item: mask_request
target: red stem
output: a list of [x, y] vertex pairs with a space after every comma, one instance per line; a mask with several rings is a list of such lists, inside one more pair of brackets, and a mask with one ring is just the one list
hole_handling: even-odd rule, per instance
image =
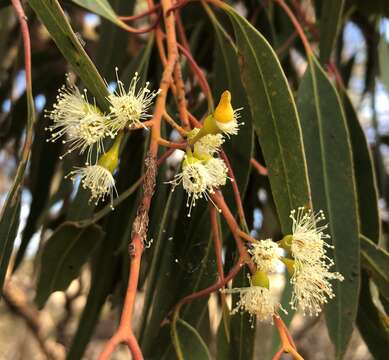
[[241, 197], [239, 191], [235, 176], [231, 165], [229, 159], [224, 151], [221, 151], [221, 156], [225, 163], [227, 167], [228, 171], [228, 176], [230, 177], [235, 201], [240, 219], [241, 225], [247, 228], [246, 224], [245, 215]]
[[217, 217], [217, 212], [215, 207], [211, 205], [210, 206], [210, 212], [211, 226], [213, 238], [215, 252], [216, 258], [217, 268], [219, 276], [220, 281], [224, 281], [224, 274], [222, 256], [222, 242], [220, 236], [219, 225]]
[[251, 158], [250, 162], [251, 164], [257, 171], [260, 175], [267, 176], [268, 174], [268, 173], [267, 169], [256, 160], [257, 159]]
[[26, 88], [30, 91], [32, 91], [32, 87], [31, 64], [31, 47], [29, 31], [27, 23], [27, 18], [25, 14], [22, 6], [20, 0], [12, 0], [12, 4], [17, 14], [20, 24], [23, 39], [24, 53], [25, 70], [26, 82]]

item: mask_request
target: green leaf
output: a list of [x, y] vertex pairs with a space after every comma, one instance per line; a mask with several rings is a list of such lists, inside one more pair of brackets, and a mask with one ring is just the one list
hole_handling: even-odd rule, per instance
[[176, 352], [179, 360], [203, 360], [212, 359], [208, 349], [205, 343], [196, 329], [182, 319], [177, 319], [175, 326], [172, 330], [175, 339], [174, 343], [176, 348]]
[[85, 85], [92, 93], [103, 111], [109, 111], [109, 105], [106, 98], [109, 94], [104, 82], [93, 63], [85, 51], [79, 40], [73, 31], [70, 24], [65, 15], [57, 0], [30, 0], [29, 3], [32, 8], [46, 27], [51, 36], [64, 56], [74, 69]]
[[117, 25], [125, 29], [128, 26], [124, 22], [119, 19], [110, 4], [107, 0], [71, 0], [75, 3], [85, 8], [90, 11], [95, 13], [103, 17]]
[[17, 167], [16, 174], [12, 185], [9, 191], [5, 202], [1, 211], [0, 218], [0, 289], [2, 289], [14, 243], [19, 223], [20, 209], [21, 195], [24, 177], [31, 151], [33, 140], [33, 128], [35, 121], [35, 106], [31, 87], [32, 85], [27, 83], [25, 94], [27, 105], [26, 133], [23, 148], [21, 152], [21, 159]]
[[315, 58], [309, 57], [307, 70], [300, 85], [298, 93], [298, 104], [301, 120], [314, 208], [316, 211], [322, 208], [328, 220], [332, 243], [335, 247], [333, 254], [336, 268], [346, 279], [342, 282], [337, 282], [333, 284], [336, 297], [329, 302], [326, 311], [326, 317], [330, 337], [335, 347], [337, 359], [341, 358], [346, 350], [352, 332], [357, 310], [359, 287], [359, 232], [356, 187], [354, 179], [353, 160], [345, 116], [336, 90]]
[[264, 37], [243, 18], [230, 7], [225, 7], [233, 24], [240, 58], [239, 62], [242, 81], [246, 91], [254, 124], [265, 159], [272, 191], [280, 220], [283, 232], [288, 233], [291, 229], [291, 223], [289, 217], [291, 209], [310, 204], [310, 194], [300, 126], [297, 111], [289, 85], [278, 60], [273, 50]]
[[16, 197], [12, 200], [7, 200], [5, 207], [3, 208], [0, 220], [0, 293], [2, 292], [3, 284], [7, 271], [8, 265], [13, 248], [15, 238], [17, 234], [18, 226], [19, 228], [21, 202], [20, 193], [16, 193]]
[[341, 24], [342, 20], [342, 16], [345, 0], [327, 0], [323, 1], [320, 19], [320, 60], [321, 64], [326, 64], [330, 59], [331, 53], [336, 41]]
[[384, 36], [382, 36], [380, 40], [378, 50], [379, 58], [379, 62], [380, 78], [383, 83], [384, 84], [387, 91], [389, 92], [389, 45], [386, 40]]
[[100, 243], [103, 236], [103, 232], [99, 226], [95, 225], [80, 228], [69, 222], [65, 222], [55, 231], [45, 244], [42, 254], [35, 301], [38, 307], [42, 308], [49, 297], [54, 291], [66, 290], [70, 284], [79, 274], [83, 265], [84, 265], [89, 257]]
[[363, 265], [368, 271], [370, 273], [380, 292], [388, 301], [389, 299], [389, 253], [366, 237], [361, 234], [361, 253], [362, 257]]
[[[226, 141], [223, 147], [228, 157], [235, 175], [241, 198], [243, 199], [248, 182], [250, 171], [250, 160], [252, 156], [254, 142], [253, 129], [253, 123], [250, 112], [247, 96], [241, 81], [239, 72], [236, 70], [239, 68], [238, 55], [232, 44], [226, 40], [216, 23], [217, 20], [212, 17], [213, 23], [216, 36], [217, 44], [215, 48], [214, 64], [215, 78], [213, 89], [214, 94], [218, 96], [225, 90], [229, 89], [232, 95], [232, 101], [235, 108], [243, 108], [240, 112], [242, 120], [245, 124], [240, 127], [238, 135], [232, 137]], [[223, 192], [228, 205], [231, 209], [235, 209], [234, 195], [231, 186], [226, 186]]]
[[345, 91], [341, 93], [343, 102], [351, 141], [353, 156], [356, 185], [357, 187], [358, 205], [360, 228], [360, 232], [378, 244], [380, 237], [380, 222], [378, 206], [378, 191], [377, 189], [373, 161], [365, 134], [360, 123], [356, 112], [350, 98]]
[[358, 312], [357, 322], [359, 330], [369, 350], [375, 359], [386, 359], [388, 354], [387, 350], [389, 346], [389, 328], [387, 323], [384, 322], [385, 315], [380, 312], [373, 302], [369, 286], [369, 280], [367, 274], [363, 272], [362, 279], [360, 301]]

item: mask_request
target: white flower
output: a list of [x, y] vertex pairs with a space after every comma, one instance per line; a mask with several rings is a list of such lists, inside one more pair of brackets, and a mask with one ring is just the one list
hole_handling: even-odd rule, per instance
[[141, 121], [151, 117], [147, 112], [154, 99], [160, 91], [153, 92], [148, 89], [149, 82], [146, 82], [145, 86], [137, 91], [137, 85], [139, 78], [136, 72], [131, 82], [127, 92], [125, 88], [123, 82], [119, 80], [117, 72], [118, 70], [116, 67], [117, 85], [117, 90], [112, 94], [108, 96], [108, 100], [111, 104], [110, 108], [111, 112], [111, 128], [114, 133], [116, 133], [126, 127], [130, 128], [136, 125], [142, 125]]
[[96, 158], [104, 150], [103, 145], [103, 140], [105, 136], [112, 135], [108, 127], [108, 120], [99, 110], [96, 106], [89, 103], [86, 94], [81, 94], [78, 88], [71, 84], [68, 79], [69, 87], [64, 86], [60, 89], [57, 97], [57, 101], [52, 111], [46, 111], [46, 116], [53, 120], [54, 124], [45, 129], [51, 131], [51, 136], [49, 140], [53, 142], [61, 138], [63, 143], [69, 145], [68, 153], [78, 149], [80, 154], [87, 152], [87, 162], [90, 164], [94, 145], [96, 145]]
[[100, 165], [93, 165], [79, 168], [69, 173], [68, 178], [69, 175], [74, 182], [79, 175], [81, 178], [81, 183], [84, 189], [90, 189], [91, 195], [90, 200], [95, 202], [96, 206], [100, 200], [104, 200], [105, 196], [110, 196], [111, 203], [111, 207], [113, 210], [113, 200], [114, 192], [116, 193], [115, 181], [110, 171], [104, 167]]
[[[194, 152], [198, 157], [205, 158], [215, 155], [219, 151], [221, 146], [224, 142], [224, 137], [220, 134], [209, 134], [202, 137], [197, 141], [195, 142], [194, 147]], [[196, 128], [191, 131], [189, 138], [194, 138], [198, 133], [201, 129]]]
[[326, 219], [322, 210], [315, 214], [311, 209], [306, 209], [303, 207], [299, 207], [297, 211], [292, 210], [290, 216], [293, 222], [292, 231], [291, 252], [294, 258], [297, 263], [309, 263], [314, 264], [325, 259], [332, 262], [326, 255], [326, 247], [331, 248], [332, 246], [326, 243], [325, 239], [331, 238], [329, 235], [324, 233], [324, 230], [327, 229], [328, 225], [319, 226], [318, 223]]
[[231, 293], [240, 293], [240, 300], [236, 304], [235, 308], [231, 312], [231, 314], [235, 314], [239, 311], [247, 311], [252, 317], [256, 317], [262, 322], [273, 323], [273, 316], [278, 316], [277, 312], [280, 309], [286, 313], [286, 312], [281, 306], [273, 297], [269, 289], [259, 286], [252, 286], [241, 288], [236, 288], [225, 290], [222, 292]]
[[175, 187], [182, 183], [183, 187], [187, 193], [187, 207], [189, 207], [188, 217], [190, 217], [192, 208], [196, 206], [196, 200], [203, 198], [212, 202], [216, 206], [209, 195], [214, 194], [214, 189], [225, 184], [227, 177], [227, 168], [223, 160], [216, 158], [212, 158], [207, 161], [200, 160], [192, 155], [188, 155], [186, 154], [182, 164], [182, 172], [178, 173], [170, 183], [173, 185], [173, 192]]
[[222, 133], [226, 134], [227, 138], [231, 135], [237, 135], [239, 130], [239, 126], [244, 125], [244, 123], [239, 123], [238, 120], [240, 118], [240, 114], [239, 112], [244, 108], [233, 109], [233, 117], [231, 121], [227, 122], [223, 122], [217, 121], [215, 118], [215, 123]]
[[292, 298], [290, 304], [293, 309], [297, 309], [298, 305], [302, 310], [304, 315], [308, 314], [316, 316], [321, 312], [322, 305], [335, 296], [330, 280], [336, 280], [343, 281], [344, 279], [340, 273], [336, 272], [333, 273], [329, 271], [330, 265], [318, 262], [314, 265], [308, 264], [300, 266], [295, 266], [295, 270], [290, 282], [293, 286]]
[[209, 195], [212, 191], [209, 186], [212, 181], [212, 179], [207, 169], [204, 165], [202, 161], [197, 159], [192, 156], [185, 155], [185, 157], [182, 166], [182, 172], [178, 173], [170, 183], [174, 186], [172, 190], [173, 191], [175, 187], [182, 183], [184, 188], [187, 193], [187, 204], [186, 204], [189, 209], [188, 217], [190, 217], [192, 208], [196, 205], [196, 200], [202, 198], [210, 199]]
[[270, 239], [260, 240], [250, 244], [251, 248], [247, 251], [252, 255], [252, 258], [258, 269], [266, 273], [274, 271], [278, 261], [280, 260], [279, 249], [278, 244]]
[[228, 169], [223, 160], [219, 158], [212, 158], [207, 161], [206, 160], [205, 166], [207, 170], [210, 180], [207, 186], [211, 189], [223, 186], [226, 184]]

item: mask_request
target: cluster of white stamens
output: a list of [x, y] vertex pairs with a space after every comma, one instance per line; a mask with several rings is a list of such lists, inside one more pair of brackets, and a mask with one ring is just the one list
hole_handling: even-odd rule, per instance
[[78, 88], [71, 84], [68, 79], [68, 87], [64, 86], [60, 89], [57, 97], [57, 101], [52, 111], [46, 111], [46, 116], [53, 120], [53, 124], [47, 128], [51, 133], [51, 137], [47, 141], [54, 142], [61, 138], [63, 143], [68, 145], [67, 154], [75, 150], [79, 150], [80, 155], [87, 151], [87, 163], [90, 163], [93, 151], [93, 147], [96, 146], [96, 158], [104, 151], [103, 144], [103, 139], [107, 136], [112, 134], [109, 128], [109, 124], [108, 120], [99, 110], [96, 106], [89, 103], [86, 94], [86, 89], [82, 95]]
[[212, 201], [210, 195], [214, 193], [214, 189], [220, 186], [225, 185], [227, 177], [227, 168], [222, 159], [212, 158], [207, 161], [200, 160], [190, 155], [191, 156], [185, 155], [182, 167], [182, 172], [176, 175], [170, 183], [173, 185], [173, 189], [178, 185], [182, 183], [183, 187], [187, 193], [187, 207], [189, 207], [188, 217], [190, 217], [192, 208], [196, 206], [196, 200], [203, 198]]
[[337, 272], [330, 272], [330, 268], [334, 265], [334, 261], [326, 255], [326, 248], [334, 248], [324, 240], [331, 237], [323, 232], [327, 227], [327, 225], [319, 225], [318, 223], [324, 221], [325, 217], [322, 210], [315, 214], [312, 210], [301, 207], [296, 210], [292, 210], [290, 217], [293, 222], [290, 249], [292, 255], [294, 259], [294, 271], [291, 281], [293, 289], [292, 299], [290, 303], [293, 309], [300, 307], [304, 314], [317, 315], [321, 312], [321, 306], [327, 302], [327, 298], [332, 299], [335, 295], [330, 280], [335, 280], [344, 281], [343, 276]]
[[117, 69], [116, 70], [118, 91], [108, 97], [111, 112], [107, 115], [102, 113], [96, 106], [88, 101], [86, 89], [82, 95], [78, 88], [67, 79], [68, 86], [64, 86], [60, 89], [53, 111], [46, 111], [46, 116], [53, 120], [53, 124], [47, 128], [51, 133], [50, 141], [61, 139], [63, 143], [69, 145], [66, 154], [78, 149], [80, 154], [87, 152], [86, 167], [72, 171], [69, 175], [74, 180], [76, 176], [81, 176], [81, 183], [84, 188], [88, 188], [91, 192], [91, 200], [97, 204], [100, 199], [104, 199], [108, 194], [111, 198], [111, 207], [113, 199], [113, 192], [116, 191], [114, 179], [110, 170], [115, 170], [100, 165], [96, 165], [98, 160], [104, 152], [104, 141], [107, 136], [114, 138], [118, 132], [126, 127], [131, 127], [135, 124], [141, 124], [141, 121], [149, 117], [147, 112], [154, 98], [159, 92], [152, 92], [148, 89], [149, 83], [137, 91], [137, 85], [139, 78], [137, 72], [131, 81], [128, 91], [126, 91], [123, 84], [118, 78]]
[[149, 90], [149, 82], [147, 82], [143, 88], [137, 90], [137, 84], [139, 80], [138, 72], [135, 74], [130, 83], [128, 90], [126, 90], [122, 81], [118, 77], [118, 70], [116, 67], [117, 87], [115, 93], [108, 96], [108, 101], [110, 102], [111, 120], [110, 119], [111, 126], [111, 130], [115, 133], [127, 127], [131, 128], [137, 125], [142, 125], [142, 121], [150, 117], [150, 116], [147, 112], [155, 97], [158, 95], [159, 91], [154, 92]]
[[278, 316], [278, 310], [280, 309], [286, 313], [286, 312], [279, 303], [273, 296], [270, 290], [264, 287], [251, 285], [250, 287], [236, 288], [223, 290], [223, 292], [228, 293], [239, 293], [240, 297], [234, 308], [231, 312], [231, 314], [235, 314], [240, 311], [247, 311], [250, 315], [252, 321], [256, 317], [262, 322], [273, 323], [273, 316]]
[[78, 168], [67, 175], [67, 177], [70, 177], [74, 182], [80, 175], [82, 187], [90, 190], [91, 194], [90, 200], [93, 201], [97, 205], [99, 201], [105, 199], [106, 196], [110, 196], [111, 204], [112, 209], [113, 207], [113, 198], [114, 192], [116, 193], [115, 181], [110, 171], [104, 167], [99, 165], [85, 166], [87, 167]]
[[[219, 152], [221, 147], [225, 140], [221, 134], [209, 134], [200, 138], [194, 145], [194, 152], [198, 158], [206, 158], [210, 156], [213, 156]], [[201, 129], [196, 128], [191, 131], [190, 139], [196, 136]]]
[[241, 117], [240, 112], [243, 108], [233, 109], [233, 118], [231, 121], [227, 122], [220, 122], [215, 119], [216, 124], [222, 133], [223, 132], [228, 138], [232, 135], [237, 135], [239, 130], [240, 126], [244, 125], [244, 122], [238, 122], [238, 119]]
[[252, 256], [252, 258], [258, 269], [267, 273], [274, 272], [278, 262], [280, 261], [280, 253], [279, 255], [280, 249], [278, 244], [270, 239], [261, 240], [251, 243], [251, 247], [248, 251]]

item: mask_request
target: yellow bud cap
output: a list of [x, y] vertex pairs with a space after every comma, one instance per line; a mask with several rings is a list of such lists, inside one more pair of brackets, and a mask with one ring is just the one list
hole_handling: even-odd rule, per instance
[[222, 93], [219, 103], [216, 108], [213, 115], [216, 121], [223, 123], [227, 123], [233, 120], [234, 116], [234, 111], [231, 104], [231, 93], [227, 90]]
[[263, 287], [269, 289], [269, 279], [265, 272], [260, 270], [258, 270], [252, 275], [251, 280], [251, 284], [254, 286], [258, 286]]
[[115, 140], [114, 144], [112, 146], [109, 150], [109, 151], [104, 154], [100, 157], [98, 161], [98, 165], [102, 166], [108, 170], [112, 173], [117, 168], [119, 160], [119, 153], [121, 141], [123, 137], [123, 133], [120, 133]]

